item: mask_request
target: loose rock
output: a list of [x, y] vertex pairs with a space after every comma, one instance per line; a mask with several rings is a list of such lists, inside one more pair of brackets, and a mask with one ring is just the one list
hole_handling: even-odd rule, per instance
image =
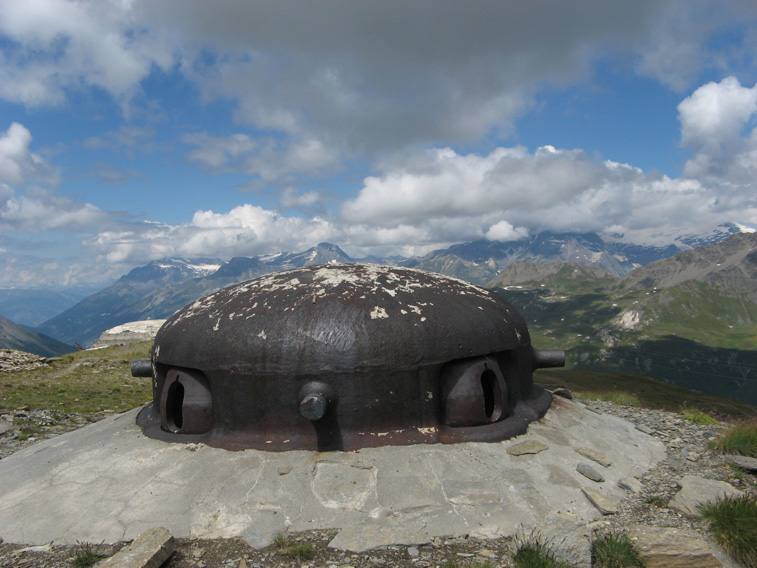
[[611, 515], [617, 513], [617, 505], [612, 501], [598, 491], [589, 488], [585, 488], [581, 490], [589, 500], [602, 515]]
[[596, 482], [603, 482], [605, 481], [604, 477], [591, 466], [585, 463], [579, 463], [576, 469], [577, 471], [586, 477]]
[[585, 457], [601, 465], [606, 468], [612, 464], [611, 460], [603, 453], [591, 448], [576, 448], [576, 452]]
[[100, 568], [159, 568], [173, 553], [175, 549], [174, 537], [165, 529], [157, 527], [144, 532], [128, 546], [99, 564]]
[[727, 455], [726, 459], [728, 463], [736, 466], [743, 470], [750, 472], [757, 472], [757, 459], [751, 457], [736, 455]]
[[648, 568], [723, 568], [723, 564], [714, 556], [708, 544], [694, 533], [673, 528], [647, 527], [641, 526], [633, 529], [630, 534], [630, 538], [635, 541]]
[[703, 504], [712, 503], [725, 496], [736, 497], [743, 493], [725, 482], [707, 479], [694, 475], [685, 475], [681, 481], [681, 490], [678, 492], [670, 503], [671, 508], [687, 515], [695, 516], [699, 515], [698, 507]]
[[508, 454], [515, 456], [518, 456], [530, 454], [537, 454], [542, 451], [547, 450], [548, 446], [538, 441], [530, 440], [514, 445], [507, 449]]

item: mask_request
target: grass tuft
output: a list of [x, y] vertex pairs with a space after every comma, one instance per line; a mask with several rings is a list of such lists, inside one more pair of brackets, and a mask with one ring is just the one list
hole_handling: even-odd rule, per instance
[[543, 541], [540, 536], [532, 532], [528, 537], [516, 537], [515, 548], [515, 552], [513, 556], [513, 564], [515, 568], [573, 568], [571, 564], [556, 558], [554, 548]]
[[76, 554], [72, 560], [73, 565], [77, 568], [87, 568], [92, 566], [105, 557], [99, 551], [99, 546], [88, 542], [81, 542], [77, 541], [79, 548]]
[[587, 391], [574, 393], [574, 398], [586, 400], [594, 400], [607, 401], [621, 405], [637, 407], [641, 406], [641, 402], [637, 396], [626, 392], [618, 391]]
[[692, 410], [682, 412], [682, 417], [686, 420], [696, 424], [707, 425], [718, 425], [719, 421], [707, 414], [701, 411]]
[[295, 543], [291, 542], [289, 536], [282, 532], [280, 532], [275, 535], [272, 543], [278, 553], [289, 557], [290, 558], [300, 560], [306, 560], [312, 558], [314, 552], [312, 544], [307, 542], [299, 542]]
[[313, 547], [311, 543], [305, 542], [300, 542], [291, 545], [287, 551], [286, 555], [293, 559], [302, 560], [306, 560], [312, 558], [313, 554]]
[[608, 534], [599, 537], [592, 543], [592, 566], [595, 568], [645, 568], [645, 563], [639, 552], [626, 534]]
[[710, 521], [713, 538], [728, 554], [731, 558], [745, 566], [757, 566], [757, 501], [747, 495], [737, 497], [726, 497], [714, 503], [700, 506], [700, 511], [703, 517]]
[[721, 437], [711, 443], [712, 447], [722, 453], [731, 454], [736, 454], [750, 457], [757, 458], [757, 420], [752, 420], [731, 426]]
[[657, 507], [667, 507], [667, 499], [661, 495], [649, 495], [645, 500], [646, 503]]
[[281, 550], [288, 548], [289, 544], [289, 538], [284, 532], [279, 532], [275, 534], [273, 540], [273, 544], [276, 549]]

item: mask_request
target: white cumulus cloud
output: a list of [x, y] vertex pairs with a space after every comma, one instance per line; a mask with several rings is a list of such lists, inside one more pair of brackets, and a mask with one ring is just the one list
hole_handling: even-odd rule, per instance
[[681, 145], [692, 151], [693, 157], [685, 164], [684, 175], [691, 178], [708, 179], [715, 177], [722, 182], [751, 183], [752, 191], [757, 177], [757, 132], [755, 120], [757, 113], [757, 84], [750, 88], [742, 86], [736, 77], [729, 77], [717, 83], [711, 82], [698, 88], [695, 92], [680, 103], [678, 107], [682, 130]]
[[48, 229], [55, 230], [80, 231], [87, 227], [94, 228], [111, 216], [90, 203], [82, 204], [56, 193], [52, 188], [59, 182], [58, 170], [29, 148], [33, 138], [28, 129], [19, 123], [12, 123], [5, 133], [0, 133], [0, 230], [8, 232], [17, 232], [40, 233]]
[[0, 61], [0, 97], [29, 106], [46, 106], [60, 104], [65, 98], [65, 90], [85, 84], [100, 87], [112, 95], [119, 102], [126, 103], [139, 88], [139, 84], [150, 72], [154, 65], [166, 69], [173, 63], [174, 57], [171, 48], [158, 29], [148, 30], [147, 22], [141, 23], [136, 20], [133, 3], [110, 0], [91, 2], [64, 0], [31, 0], [22, 2], [3, 0], [0, 4], [0, 32], [10, 40]]
[[190, 151], [187, 157], [189, 161], [212, 173], [240, 172], [249, 175], [253, 181], [250, 185], [257, 183], [290, 183], [302, 176], [323, 176], [339, 169], [339, 155], [316, 139], [284, 141], [269, 137], [255, 137], [240, 133], [227, 136], [213, 136], [206, 133], [193, 133], [183, 136], [183, 143], [197, 147]]
[[246, 204], [234, 208], [225, 214], [207, 210], [196, 211], [190, 223], [178, 225], [155, 223], [146, 223], [115, 231], [104, 231], [87, 241], [87, 246], [110, 263], [139, 263], [145, 260], [177, 255], [186, 257], [215, 256], [227, 258], [235, 256], [252, 256], [267, 253], [273, 250], [301, 250], [321, 241], [333, 240], [339, 233], [328, 220], [319, 218], [304, 218], [293, 216], [285, 216], [262, 207]]

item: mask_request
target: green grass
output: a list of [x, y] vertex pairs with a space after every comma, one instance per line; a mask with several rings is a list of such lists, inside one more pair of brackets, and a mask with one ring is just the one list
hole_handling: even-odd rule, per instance
[[282, 550], [287, 548], [289, 544], [289, 539], [287, 535], [279, 531], [274, 537], [273, 542], [273, 546], [279, 550]]
[[711, 443], [712, 448], [726, 454], [734, 454], [757, 458], [757, 420], [752, 420], [731, 426], [723, 435]]
[[730, 419], [751, 419], [757, 416], [757, 407], [730, 399], [691, 390], [636, 374], [611, 371], [596, 371], [565, 369], [552, 369], [550, 370], [539, 370], [534, 373], [534, 379], [537, 384], [548, 389], [564, 386], [575, 392], [587, 392], [621, 391], [635, 394], [645, 407], [675, 412], [688, 411], [700, 411]]
[[312, 558], [313, 554], [313, 547], [311, 543], [305, 542], [300, 542], [291, 545], [285, 554], [289, 557], [294, 559], [301, 560], [306, 560]]
[[757, 566], [757, 502], [751, 497], [746, 495], [739, 497], [727, 497], [714, 503], [700, 506], [700, 513], [711, 523], [711, 532], [715, 540], [728, 554], [732, 558], [745, 566]]
[[586, 400], [596, 400], [607, 401], [621, 405], [638, 407], [641, 406], [641, 402], [637, 396], [626, 392], [618, 391], [594, 392], [590, 391], [584, 392], [579, 391], [574, 393], [575, 398]]
[[720, 422], [711, 416], [701, 411], [683, 411], [682, 415], [684, 419], [693, 423], [705, 425], [718, 425]]
[[645, 568], [645, 563], [638, 551], [626, 534], [610, 534], [600, 536], [592, 543], [592, 564], [593, 568]]
[[135, 378], [131, 376], [131, 360], [150, 357], [151, 341], [134, 345], [112, 347], [89, 351], [78, 351], [62, 356], [61, 360], [43, 368], [0, 374], [0, 409], [14, 409], [24, 407], [47, 410], [56, 413], [94, 414], [105, 411], [122, 412], [148, 402], [152, 397], [151, 378]]
[[275, 535], [272, 543], [278, 553], [282, 554], [290, 558], [298, 560], [306, 560], [312, 558], [314, 552], [312, 544], [307, 542], [299, 542], [293, 543], [285, 533], [280, 532]]
[[531, 533], [528, 537], [516, 537], [515, 550], [513, 557], [513, 564], [515, 568], [573, 568], [571, 564], [561, 560], [556, 557], [554, 548], [550, 545], [546, 543], [535, 533]]
[[652, 495], [645, 498], [645, 503], [658, 507], [663, 507], [667, 506], [667, 500], [663, 496], [659, 495]]
[[90, 543], [77, 541], [79, 548], [71, 563], [77, 568], [87, 568], [92, 566], [105, 557], [105, 556], [99, 553], [99, 545], [94, 545]]

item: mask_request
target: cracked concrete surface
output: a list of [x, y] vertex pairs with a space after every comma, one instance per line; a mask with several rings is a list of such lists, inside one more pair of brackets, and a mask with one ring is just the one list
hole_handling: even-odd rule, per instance
[[[274, 453], [252, 450], [235, 452], [194, 444], [169, 444], [145, 437], [135, 423], [137, 409], [29, 447], [0, 461], [0, 536], [7, 541], [34, 544], [131, 540], [148, 528], [163, 526], [177, 537], [243, 537], [254, 546], [267, 545], [278, 531], [341, 528], [331, 546], [356, 550], [388, 544], [413, 544], [435, 536], [468, 534], [484, 537], [509, 535], [556, 515], [582, 525], [602, 517], [582, 490], [601, 494], [609, 503], [617, 503], [625, 494], [618, 481], [641, 475], [664, 457], [664, 446], [621, 419], [588, 411], [581, 403], [558, 398], [544, 418], [530, 426], [526, 435], [502, 442], [380, 447], [348, 452], [323, 453], [304, 451]], [[608, 465], [592, 462], [606, 481], [594, 482], [576, 471], [577, 464], [587, 461], [587, 447], [602, 456]], [[510, 455], [507, 448], [531, 439], [548, 447], [536, 454]]]

